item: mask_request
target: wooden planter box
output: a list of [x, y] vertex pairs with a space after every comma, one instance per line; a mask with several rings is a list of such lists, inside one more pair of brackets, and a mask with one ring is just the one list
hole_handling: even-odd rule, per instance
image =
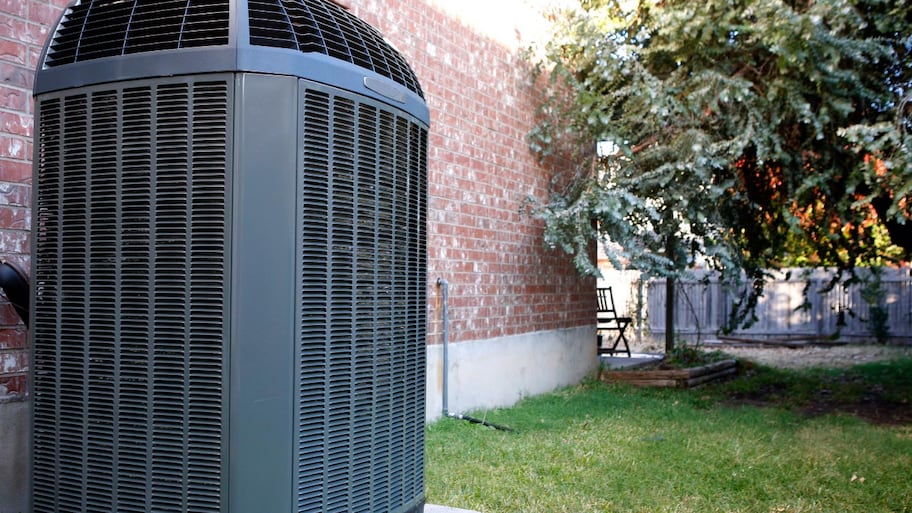
[[603, 372], [602, 376], [604, 380], [614, 382], [623, 382], [638, 386], [690, 388], [734, 374], [736, 370], [736, 360], [728, 359], [698, 367], [683, 369], [666, 370], [658, 369], [612, 370]]

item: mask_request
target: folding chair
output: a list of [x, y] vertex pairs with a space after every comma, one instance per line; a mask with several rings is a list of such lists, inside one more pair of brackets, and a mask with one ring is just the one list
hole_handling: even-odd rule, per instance
[[[618, 316], [616, 310], [611, 287], [597, 288], [598, 296], [597, 327], [597, 333], [598, 355], [613, 355], [619, 352], [626, 352], [627, 356], [631, 358], [631, 353], [628, 342], [625, 335], [625, 330], [633, 322], [631, 317]], [[617, 334], [614, 339], [613, 344], [610, 348], [603, 344], [603, 332], [616, 332]], [[619, 343], [623, 343], [624, 349], [618, 350]]]

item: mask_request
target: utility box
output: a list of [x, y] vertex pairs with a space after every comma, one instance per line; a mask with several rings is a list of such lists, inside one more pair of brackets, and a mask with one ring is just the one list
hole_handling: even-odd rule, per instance
[[421, 512], [424, 504], [424, 444], [426, 341], [426, 217], [428, 109], [414, 71], [377, 31], [336, 4], [320, 0], [97, 0], [72, 2], [51, 34], [36, 74], [32, 344], [32, 512], [38, 513], [89, 512], [144, 513]]

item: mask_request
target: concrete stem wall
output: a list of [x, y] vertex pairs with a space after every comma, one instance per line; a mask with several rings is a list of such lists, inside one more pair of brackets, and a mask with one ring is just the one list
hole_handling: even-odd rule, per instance
[[0, 398], [0, 513], [26, 513], [28, 505], [29, 479], [29, 453], [28, 455], [30, 402], [20, 400], [5, 402]]
[[[596, 353], [596, 333], [595, 325], [531, 333], [478, 341], [449, 344], [449, 394], [448, 409], [451, 414], [466, 413], [473, 410], [511, 406], [524, 397], [545, 393], [559, 387], [579, 383], [583, 378], [597, 371], [598, 361]], [[427, 406], [426, 419], [430, 421], [442, 417], [444, 372], [443, 365], [443, 345], [428, 346]]]

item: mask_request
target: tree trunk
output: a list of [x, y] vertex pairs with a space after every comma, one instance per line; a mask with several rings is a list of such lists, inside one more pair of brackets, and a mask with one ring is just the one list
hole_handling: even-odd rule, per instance
[[[675, 332], [674, 319], [675, 297], [675, 277], [670, 273], [666, 278], [666, 295], [665, 328], [665, 348], [666, 354], [670, 354], [674, 349], [675, 343], [674, 338]], [[666, 256], [671, 262], [675, 262], [676, 247], [675, 249], [676, 241], [674, 235], [669, 235], [666, 240]]]
[[665, 323], [665, 351], [667, 355], [674, 350], [674, 326], [675, 286], [674, 287], [675, 278], [670, 276], [666, 278], [666, 300]]

